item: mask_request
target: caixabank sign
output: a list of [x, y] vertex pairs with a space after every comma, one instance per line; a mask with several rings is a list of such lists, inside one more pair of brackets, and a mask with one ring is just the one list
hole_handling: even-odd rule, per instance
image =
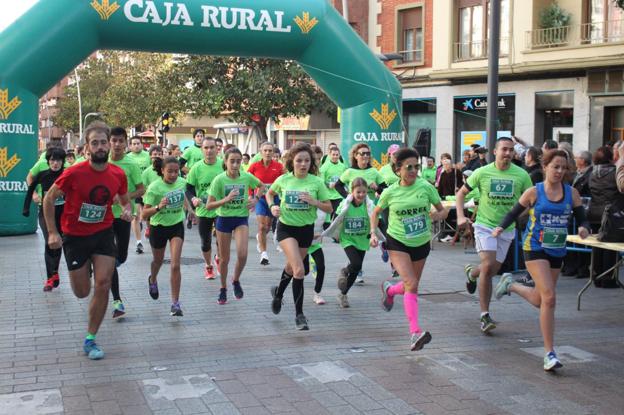
[[[171, 53], [264, 57], [297, 61], [325, 92], [342, 110], [342, 149], [345, 153], [354, 143], [364, 141], [373, 148], [373, 156], [379, 160], [390, 144], [402, 142], [404, 137], [401, 119], [401, 85], [338, 13], [326, 0], [115, 0], [39, 0], [27, 13], [0, 34], [0, 90], [7, 90], [6, 111], [19, 102], [9, 121], [0, 119], [0, 148], [6, 148], [8, 160], [14, 155], [21, 160], [10, 172], [10, 180], [23, 180], [36, 156], [37, 97], [41, 96], [94, 51], [100, 49], [138, 50]], [[32, 232], [35, 228], [34, 222], [25, 223], [19, 212], [17, 201], [24, 193], [17, 192], [0, 193], [0, 205], [16, 210], [17, 214], [0, 217], [0, 235]], [[55, 22], [54, 30], [50, 30], [50, 22]]]

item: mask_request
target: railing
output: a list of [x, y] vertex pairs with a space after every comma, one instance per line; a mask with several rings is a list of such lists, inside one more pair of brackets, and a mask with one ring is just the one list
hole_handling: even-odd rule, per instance
[[526, 32], [527, 48], [534, 49], [541, 48], [556, 47], [568, 44], [571, 26], [564, 26], [555, 28], [539, 29]]
[[[487, 59], [488, 55], [488, 40], [478, 41], [479, 42], [454, 43], [454, 61], [463, 61], [483, 59]], [[510, 37], [505, 37], [500, 39], [500, 56], [504, 57], [508, 55], [510, 50]]]
[[603, 43], [620, 42], [624, 41], [624, 20], [609, 20], [611, 21], [598, 22], [583, 24], [581, 26], [581, 41], [584, 43], [588, 43], [592, 44], [597, 43]]
[[414, 50], [406, 50], [397, 52], [402, 56], [402, 63], [408, 64], [411, 63], [422, 63], [423, 61], [423, 50], [421, 49], [418, 49]]
[[531, 49], [554, 48], [564, 46], [576, 46], [588, 44], [597, 44], [619, 42], [624, 42], [624, 20], [610, 20], [612, 21], [597, 22], [543, 29], [538, 29], [526, 32], [525, 36], [527, 49]]

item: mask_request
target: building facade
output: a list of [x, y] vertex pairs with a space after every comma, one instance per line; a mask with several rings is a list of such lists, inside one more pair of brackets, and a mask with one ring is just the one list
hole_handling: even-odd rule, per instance
[[55, 125], [53, 119], [58, 112], [58, 102], [64, 95], [64, 91], [70, 80], [67, 76], [58, 83], [39, 100], [39, 150], [45, 150], [47, 142], [54, 141], [61, 141], [65, 149], [70, 143], [70, 139], [71, 135], [65, 134], [62, 128]]
[[[610, 0], [559, 0], [560, 16], [566, 17], [564, 25], [541, 19], [541, 15], [555, 3], [549, 0], [501, 0], [500, 75], [498, 110], [500, 135], [514, 134], [528, 142], [539, 145], [548, 139], [571, 142], [575, 150], [592, 149], [622, 138], [624, 126], [624, 12]], [[488, 23], [489, 1], [484, 0], [383, 1], [378, 19], [382, 27], [378, 44], [383, 54], [398, 53], [403, 59], [389, 65], [404, 86], [404, 120], [411, 143], [420, 128], [431, 128], [433, 143], [432, 156], [447, 152], [457, 156], [468, 144], [485, 140], [487, 99]]]

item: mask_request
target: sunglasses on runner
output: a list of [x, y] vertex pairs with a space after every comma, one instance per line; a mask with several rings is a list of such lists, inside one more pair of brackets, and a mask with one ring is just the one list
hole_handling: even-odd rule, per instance
[[371, 156], [371, 152], [358, 152], [357, 154], [361, 156], [365, 156], [366, 158], [366, 156], [370, 157]]
[[417, 169], [421, 166], [418, 164], [409, 164], [404, 166], [407, 171], [419, 170]]

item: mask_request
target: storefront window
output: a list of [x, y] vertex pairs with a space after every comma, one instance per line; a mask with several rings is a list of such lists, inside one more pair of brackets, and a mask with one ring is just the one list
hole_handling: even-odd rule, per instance
[[[468, 148], [473, 143], [485, 145], [486, 141], [486, 133], [487, 127], [486, 118], [487, 108], [489, 104], [486, 96], [454, 97], [455, 153], [456, 158], [463, 150]], [[507, 135], [514, 134], [515, 126], [515, 95], [500, 95], [498, 103], [498, 112], [499, 135]]]
[[[435, 157], [436, 139], [436, 99], [418, 99], [403, 102], [403, 112], [404, 122], [408, 131], [408, 146], [413, 146], [419, 131], [423, 129], [429, 129], [431, 132], [431, 138], [429, 151], [429, 155]], [[425, 152], [421, 150], [423, 157]]]

